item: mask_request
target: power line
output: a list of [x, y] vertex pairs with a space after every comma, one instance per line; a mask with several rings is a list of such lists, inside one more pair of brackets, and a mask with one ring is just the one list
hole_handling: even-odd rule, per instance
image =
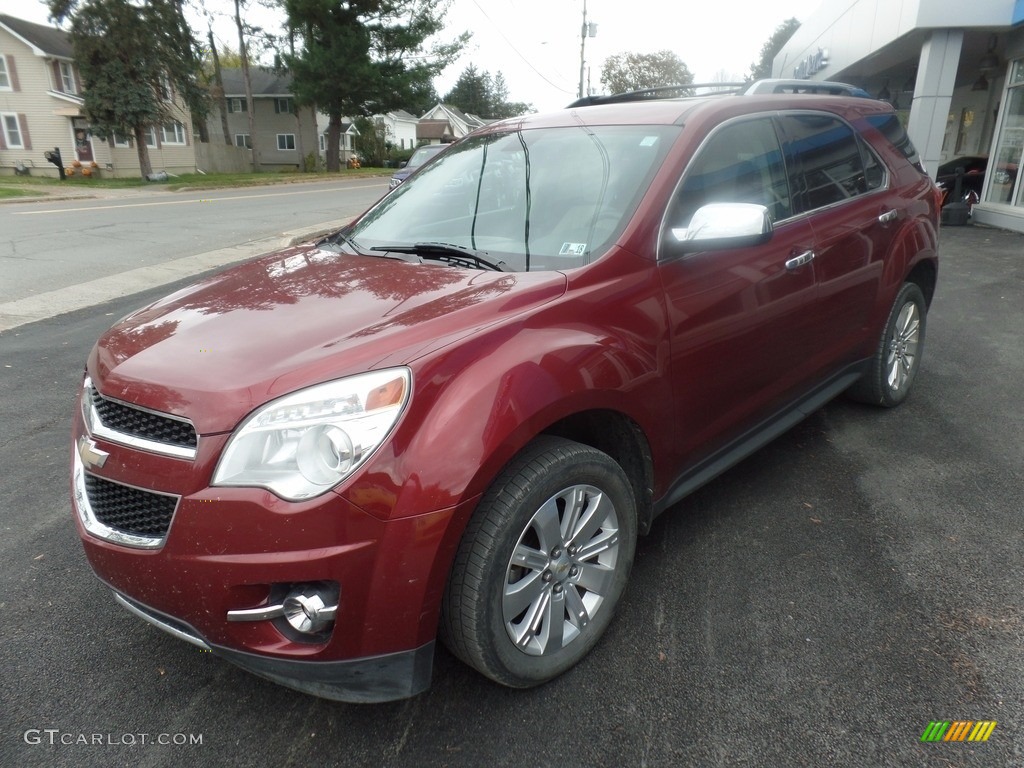
[[505, 35], [498, 24], [492, 19], [488, 15], [476, 0], [472, 1], [484, 17], [493, 25], [498, 33], [510, 48], [542, 79], [554, 88], [568, 95], [572, 95], [574, 92], [568, 90], [554, 83], [543, 73], [534, 66], [530, 60], [521, 53]]

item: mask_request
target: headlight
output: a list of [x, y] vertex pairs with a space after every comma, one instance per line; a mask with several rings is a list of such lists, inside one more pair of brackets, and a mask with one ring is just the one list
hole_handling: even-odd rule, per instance
[[406, 368], [394, 368], [359, 375], [311, 387], [272, 401], [244, 421], [231, 437], [214, 473], [212, 486], [254, 486], [266, 488], [284, 499], [294, 501], [312, 498], [333, 488], [365, 461], [384, 442], [408, 401], [411, 389], [411, 374]]

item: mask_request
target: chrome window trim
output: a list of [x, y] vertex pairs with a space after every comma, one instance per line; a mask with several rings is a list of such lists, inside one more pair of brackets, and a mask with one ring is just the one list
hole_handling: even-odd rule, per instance
[[[90, 434], [108, 441], [149, 452], [181, 459], [194, 460], [198, 450], [199, 434], [192, 422], [186, 418], [158, 411], [102, 395], [94, 388], [90, 377], [86, 376], [83, 383], [82, 402], [82, 412], [86, 427]], [[92, 403], [90, 394], [93, 390], [106, 400], [139, 411], [189, 425], [196, 433], [197, 447], [193, 448], [164, 443], [128, 434], [111, 429], [102, 423]]]
[[[73, 453], [73, 497], [75, 509], [84, 528], [93, 536], [120, 545], [140, 549], [157, 549], [163, 547], [167, 536], [153, 537], [126, 533], [110, 527], [98, 520], [89, 500], [85, 484], [85, 470], [76, 444]], [[175, 498], [175, 508], [171, 518], [176, 514], [181, 496], [155, 491], [101, 478], [106, 481], [144, 492]]]

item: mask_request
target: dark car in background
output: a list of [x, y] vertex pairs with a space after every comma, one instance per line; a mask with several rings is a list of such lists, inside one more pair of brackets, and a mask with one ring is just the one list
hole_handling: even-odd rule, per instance
[[[903, 403], [918, 375], [938, 268], [939, 196], [891, 106], [866, 97], [755, 93], [600, 103], [491, 123], [449, 146], [353, 222], [331, 235], [212, 275], [124, 318], [103, 334], [86, 359], [69, 446], [73, 516], [90, 565], [125, 609], [174, 635], [263, 677], [320, 696], [361, 703], [409, 697], [429, 687], [437, 640], [490, 680], [518, 689], [544, 683], [582, 661], [609, 625], [626, 588], [637, 542], [660, 514], [842, 393], [885, 408]], [[729, 590], [734, 580], [726, 574], [708, 590]]]
[[393, 189], [397, 187], [410, 175], [421, 166], [448, 147], [448, 144], [430, 144], [419, 147], [412, 155], [409, 160], [394, 173], [389, 182], [389, 189]]

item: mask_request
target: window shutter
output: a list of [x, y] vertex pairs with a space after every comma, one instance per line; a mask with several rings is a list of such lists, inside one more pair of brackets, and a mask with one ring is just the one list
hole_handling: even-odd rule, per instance
[[31, 141], [29, 135], [26, 116], [20, 112], [17, 116], [22, 136], [22, 142], [24, 150], [31, 150], [32, 148]]
[[5, 133], [4, 126], [0, 125], [0, 150], [4, 150], [8, 148], [6, 146]]
[[20, 90], [15, 60], [12, 55], [5, 56], [6, 68], [11, 87], [14, 92], [16, 92]]
[[280, 102], [276, 97], [274, 100], [274, 109], [276, 114], [280, 114], [281, 110], [280, 109]]
[[63, 79], [60, 70], [59, 62], [53, 59], [51, 68], [53, 72], [54, 89], [59, 92], [63, 92]]
[[77, 94], [81, 95], [83, 91], [78, 68], [73, 64], [71, 65], [73, 77]]

